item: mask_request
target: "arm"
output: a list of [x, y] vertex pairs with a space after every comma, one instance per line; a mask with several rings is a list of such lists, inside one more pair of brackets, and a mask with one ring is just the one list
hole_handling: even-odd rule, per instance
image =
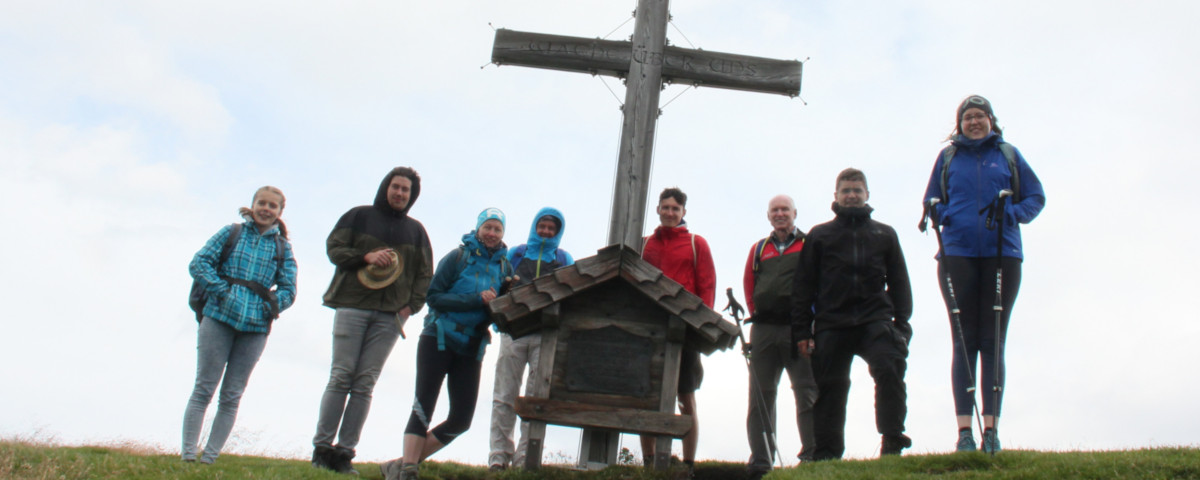
[[897, 236], [893, 228], [888, 230], [891, 237], [891, 245], [887, 259], [887, 292], [891, 300], [893, 307], [894, 322], [911, 338], [911, 327], [908, 323], [913, 311], [912, 290], [904, 256]]
[[753, 297], [753, 293], [756, 281], [753, 270], [753, 262], [757, 243], [751, 246], [750, 252], [747, 258], [744, 270], [743, 279], [744, 300], [746, 304], [748, 318], [754, 315], [755, 309]]
[[935, 206], [931, 216], [938, 221], [941, 225], [943, 220], [942, 216], [945, 212], [946, 199], [942, 199], [941, 182], [941, 173], [943, 161], [941, 153], [939, 153], [932, 170], [930, 176], [923, 198], [922, 208], [929, 203], [932, 198], [938, 198], [942, 201]]
[[230, 233], [231, 227], [226, 225], [207, 241], [203, 247], [196, 253], [189, 265], [189, 271], [191, 275], [205, 290], [211, 298], [220, 299], [226, 297], [230, 291], [229, 283], [220, 278], [219, 265], [221, 251]]
[[714, 263], [710, 249], [705, 239], [697, 235], [695, 239], [697, 252], [696, 278], [697, 294], [709, 308], [714, 308], [715, 303], [716, 281], [716, 275]]
[[294, 258], [292, 246], [289, 241], [285, 240], [282, 243], [284, 247], [283, 257], [284, 255], [283, 268], [276, 271], [275, 282], [273, 282], [277, 285], [276, 296], [280, 313], [294, 304], [296, 296], [297, 265]]
[[338, 221], [326, 240], [327, 255], [331, 262], [339, 268], [348, 271], [355, 270], [366, 265], [365, 255], [370, 252], [354, 246], [354, 241], [358, 234], [352, 227], [354, 223], [354, 219], [359, 213], [357, 207], [345, 213]]
[[1017, 222], [1028, 224], [1037, 216], [1044, 207], [1046, 199], [1040, 180], [1017, 149], [1017, 166], [1020, 178], [1021, 199], [1015, 200], [1011, 206], [1013, 217]]
[[801, 257], [793, 281], [793, 301], [791, 317], [792, 329], [792, 337], [794, 341], [805, 341], [813, 338], [814, 307], [818, 285], [820, 268], [820, 253], [822, 249], [818, 242], [814, 241], [811, 234], [800, 253]]
[[[412, 291], [410, 300], [407, 306], [410, 314], [420, 311], [425, 305], [427, 301], [427, 295], [430, 290], [434, 272], [431, 243], [427, 235], [422, 235], [421, 251], [417, 265], [413, 265], [408, 268], [414, 268], [417, 273], [415, 279], [412, 284]], [[459, 250], [455, 248], [455, 253]]]
[[462, 263], [459, 258], [462, 252], [462, 248], [456, 248], [442, 258], [438, 264], [429, 286], [426, 302], [432, 308], [442, 311], [467, 311], [482, 308], [484, 304], [479, 292], [461, 293], [448, 293], [458, 279], [462, 272], [460, 265]]

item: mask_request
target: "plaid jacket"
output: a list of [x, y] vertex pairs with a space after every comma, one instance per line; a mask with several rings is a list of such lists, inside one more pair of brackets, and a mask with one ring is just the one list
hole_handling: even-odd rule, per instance
[[268, 288], [277, 287], [275, 291], [281, 312], [291, 306], [295, 301], [297, 269], [290, 243], [284, 240], [283, 269], [279, 271], [276, 255], [277, 244], [273, 236], [280, 235], [277, 225], [261, 235], [253, 222], [248, 221], [243, 225], [242, 232], [224, 265], [217, 265], [222, 248], [231, 231], [231, 226], [225, 226], [206, 242], [203, 248], [195, 254], [189, 266], [190, 273], [207, 291], [210, 299], [203, 310], [204, 316], [227, 324], [239, 331], [253, 333], [269, 333], [270, 325], [265, 319], [268, 308], [264, 300], [248, 288], [240, 285], [232, 285], [219, 277], [224, 276], [257, 282]]

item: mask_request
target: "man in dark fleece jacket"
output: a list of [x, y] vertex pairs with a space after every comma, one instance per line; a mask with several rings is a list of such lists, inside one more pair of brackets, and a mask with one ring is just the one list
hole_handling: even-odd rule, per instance
[[321, 401], [318, 423], [314, 440], [313, 466], [350, 474], [354, 471], [351, 463], [370, 405], [374, 386], [390, 353], [402, 332], [403, 325], [410, 316], [423, 308], [433, 273], [432, 252], [429, 239], [422, 224], [407, 215], [420, 193], [420, 176], [410, 167], [396, 167], [385, 176], [372, 204], [352, 208], [340, 218], [327, 239], [327, 255], [336, 267], [330, 287], [324, 296], [324, 305], [335, 309], [331, 374]]
[[814, 409], [816, 437], [815, 460], [840, 459], [845, 449], [844, 433], [851, 364], [856, 354], [866, 360], [875, 383], [876, 426], [882, 437], [881, 455], [897, 454], [911, 445], [911, 440], [903, 434], [907, 410], [904, 377], [912, 329], [908, 322], [912, 312], [911, 288], [904, 258], [894, 228], [870, 219], [869, 193], [864, 173], [850, 167], [839, 174], [836, 184], [833, 221], [813, 227], [808, 236], [795, 277], [792, 315], [793, 337], [801, 354], [811, 357], [819, 394]]

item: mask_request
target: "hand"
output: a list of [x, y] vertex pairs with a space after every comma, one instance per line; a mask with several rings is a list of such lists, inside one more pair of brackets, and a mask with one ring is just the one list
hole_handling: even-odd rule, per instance
[[379, 248], [364, 255], [364, 260], [369, 264], [375, 265], [379, 267], [387, 267], [391, 265], [392, 261], [390, 254], [393, 250], [389, 248]]
[[498, 296], [494, 289], [488, 289], [487, 291], [481, 292], [480, 296], [484, 304], [487, 305]]
[[397, 312], [397, 316], [402, 322], [407, 320], [412, 314], [411, 306], [405, 306], [404, 308]]
[[806, 340], [801, 340], [797, 342], [797, 346], [799, 351], [801, 355], [809, 359], [815, 350], [815, 341], [812, 339], [808, 339]]

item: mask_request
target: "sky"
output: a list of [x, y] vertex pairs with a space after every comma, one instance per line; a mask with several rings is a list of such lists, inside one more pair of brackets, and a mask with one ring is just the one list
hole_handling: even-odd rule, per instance
[[[264, 185], [278, 185], [288, 197], [284, 214], [299, 267], [298, 302], [279, 319], [246, 391], [227, 453], [307, 457], [329, 366], [333, 311], [320, 304], [333, 271], [323, 241], [343, 211], [371, 201], [381, 178], [394, 166], [413, 166], [422, 176], [422, 193], [410, 213], [426, 225], [437, 259], [454, 249], [481, 209], [494, 206], [508, 213], [508, 245], [523, 243], [537, 209], [558, 207], [568, 220], [562, 245], [579, 259], [594, 254], [606, 240], [624, 93], [618, 79], [489, 63], [494, 28], [620, 40], [630, 36], [635, 2], [511, 0], [440, 2], [129, 1], [93, 2], [0, 0], [0, 258], [0, 304], [5, 305], [0, 346], [0, 435], [75, 444], [132, 443], [178, 452], [182, 414], [194, 380], [196, 325], [186, 303], [190, 257]], [[1007, 140], [1019, 148], [1045, 186], [1048, 205], [1023, 231], [1026, 263], [1008, 338], [1008, 381], [1000, 436], [1006, 448], [1054, 451], [1127, 449], [1195, 444], [1200, 418], [1192, 413], [1200, 388], [1193, 364], [1200, 323], [1186, 300], [1200, 291], [1194, 229], [1183, 215], [1194, 203], [1200, 75], [1200, 11], [1186, 1], [1084, 2], [681, 0], [672, 5], [671, 45], [805, 62], [801, 97], [675, 86], [664, 90], [649, 190], [678, 186], [689, 194], [687, 224], [712, 245], [720, 290], [732, 286], [741, 300], [741, 275], [751, 244], [768, 233], [767, 202], [778, 193], [794, 196], [801, 230], [828, 220], [836, 172], [852, 165], [867, 172], [875, 219], [895, 226], [908, 261], [916, 301], [908, 373], [908, 431], [916, 454], [950, 452], [956, 438], [949, 379], [950, 329], [935, 277], [936, 239], [916, 231], [922, 193], [960, 101], [972, 93], [990, 98]], [[746, 362], [735, 349], [705, 357], [706, 378], [697, 399], [702, 424], [698, 459], [745, 461]], [[397, 345], [379, 381], [357, 460], [378, 461], [398, 457], [412, 398], [416, 341], [422, 310]], [[870, 378], [861, 359], [855, 363], [846, 432], [848, 458], [877, 456]], [[480, 400], [471, 430], [432, 458], [485, 464], [495, 346], [484, 360]], [[551, 426], [545, 451], [548, 461], [576, 458], [578, 430]], [[800, 447], [788, 396], [781, 398], [779, 442], [787, 466]], [[638, 451], [636, 437], [622, 436], [622, 445]]]

